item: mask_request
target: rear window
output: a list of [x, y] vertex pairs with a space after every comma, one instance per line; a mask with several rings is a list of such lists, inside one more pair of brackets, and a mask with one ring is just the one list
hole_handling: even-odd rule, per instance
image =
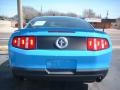
[[42, 18], [36, 18], [31, 21], [28, 23], [27, 28], [32, 28], [47, 27], [61, 27], [65, 28], [63, 27], [68, 28], [73, 28], [88, 29], [93, 29], [93, 27], [88, 23], [83, 20], [82, 20], [78, 18], [54, 18], [56, 17], [52, 18], [47, 18], [49, 17], [45, 18], [41, 17]]

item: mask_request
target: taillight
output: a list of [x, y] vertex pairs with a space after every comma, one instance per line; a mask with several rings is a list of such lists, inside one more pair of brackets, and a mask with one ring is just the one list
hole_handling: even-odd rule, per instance
[[36, 37], [32, 36], [16, 36], [18, 37], [14, 37], [12, 41], [12, 45], [15, 47], [23, 49], [35, 49], [36, 47]]
[[107, 39], [101, 38], [94, 38], [90, 37], [92, 38], [87, 38], [87, 50], [96, 51], [105, 49], [109, 48], [109, 43]]

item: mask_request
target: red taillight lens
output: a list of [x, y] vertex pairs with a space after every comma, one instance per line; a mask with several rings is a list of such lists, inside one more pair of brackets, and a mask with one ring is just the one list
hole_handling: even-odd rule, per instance
[[18, 46], [18, 38], [16, 36], [12, 41], [12, 45], [14, 46]]
[[19, 47], [21, 48], [25, 48], [26, 42], [26, 37], [20, 37], [19, 40], [20, 38], [20, 43]]
[[36, 47], [36, 38], [34, 37], [29, 37], [28, 40], [28, 48], [31, 49], [32, 49]]
[[109, 48], [109, 43], [107, 39], [101, 38], [87, 38], [87, 50], [96, 51], [105, 49]]
[[35, 49], [36, 47], [36, 37], [32, 36], [22, 36], [18, 37], [14, 37], [12, 41], [12, 45], [15, 47], [23, 49]]

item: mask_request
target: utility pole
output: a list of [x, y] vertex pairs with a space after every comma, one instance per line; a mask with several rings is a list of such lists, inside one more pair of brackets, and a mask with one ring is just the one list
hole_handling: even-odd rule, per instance
[[17, 0], [17, 5], [18, 17], [18, 28], [21, 29], [23, 28], [23, 17], [22, 4], [22, 0]]
[[107, 11], [106, 15], [106, 19], [108, 19], [109, 13], [109, 11]]
[[[106, 25], [106, 21], [104, 21], [103, 32], [105, 31]], [[109, 13], [108, 9], [106, 13], [106, 18], [104, 19], [108, 19]]]

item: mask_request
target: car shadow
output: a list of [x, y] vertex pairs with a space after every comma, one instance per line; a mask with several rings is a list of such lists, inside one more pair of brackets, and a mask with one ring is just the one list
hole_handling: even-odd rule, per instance
[[[20, 83], [19, 81], [18, 86], [19, 84], [19, 89], [25, 90], [23, 89], [32, 90], [39, 90], [37, 89], [44, 90], [88, 90], [88, 86], [89, 85], [78, 82], [71, 82], [57, 81], [47, 81], [33, 80], [26, 80]], [[16, 87], [17, 88], [18, 90], [18, 87]]]
[[70, 81], [72, 82], [58, 81], [49, 81], [33, 80], [25, 80], [21, 82], [17, 82], [13, 80], [13, 77], [9, 67], [8, 59], [7, 61], [1, 64], [0, 67], [0, 90], [88, 90], [88, 84], [85, 84], [77, 81], [75, 82]]

